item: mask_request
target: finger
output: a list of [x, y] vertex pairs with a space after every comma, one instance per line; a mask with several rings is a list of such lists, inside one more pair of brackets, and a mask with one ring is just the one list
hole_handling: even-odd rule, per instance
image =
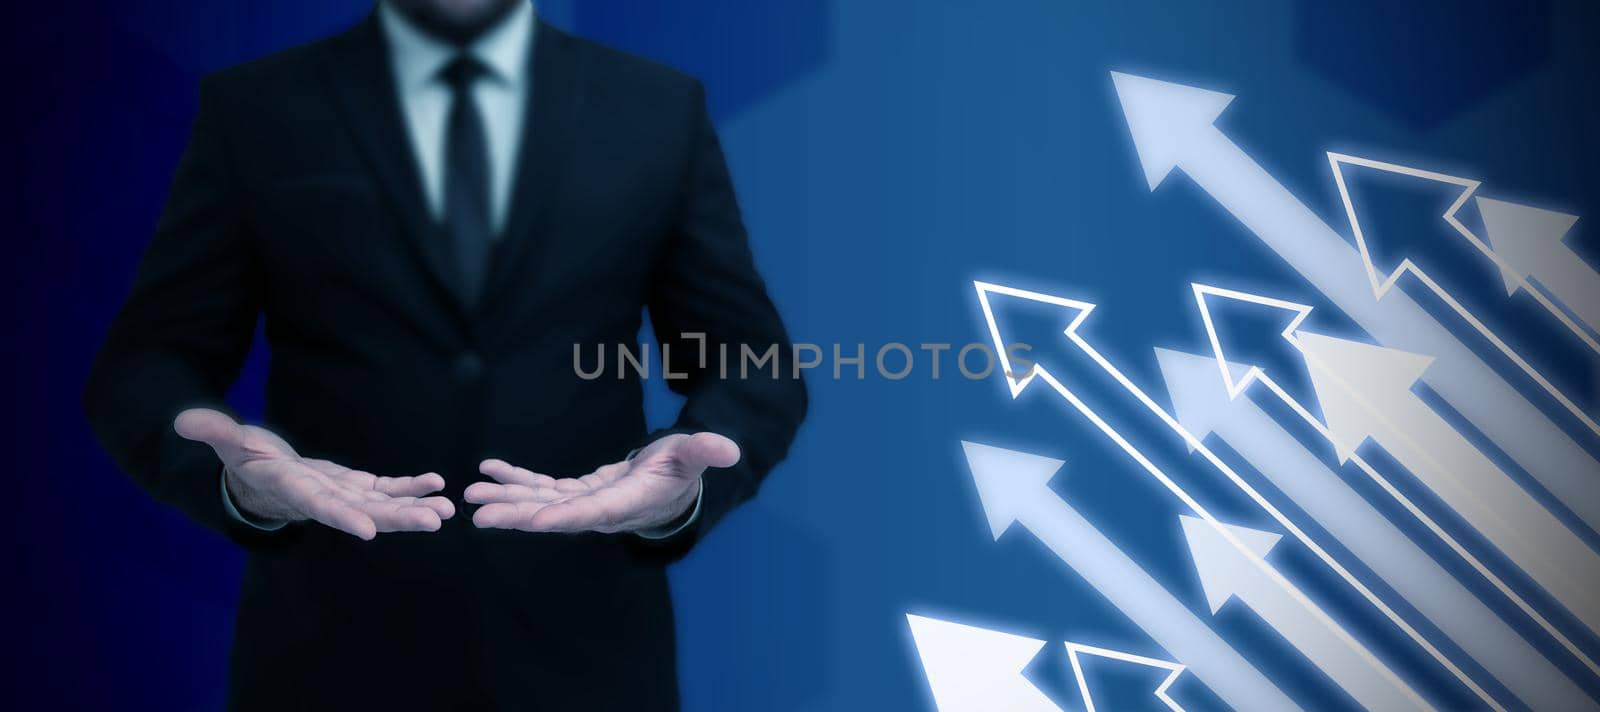
[[530, 487], [547, 486], [556, 479], [551, 476], [532, 472], [524, 468], [514, 466], [501, 459], [486, 459], [480, 463], [479, 471], [502, 483], [509, 484], [519, 484]]
[[325, 485], [333, 496], [348, 505], [359, 507], [367, 503], [389, 499], [382, 495], [369, 490], [353, 488], [335, 479], [329, 479]]
[[577, 497], [543, 507], [529, 517], [527, 524], [532, 531], [565, 532], [603, 530], [627, 517], [637, 499], [617, 489], [607, 488], [586, 496]]
[[418, 476], [396, 477], [375, 477], [371, 485], [371, 489], [386, 495], [397, 497], [402, 496], [418, 497], [442, 490], [445, 486], [445, 482], [441, 475], [434, 473], [428, 473]]
[[399, 477], [381, 477], [368, 472], [347, 468], [332, 462], [321, 460], [306, 459], [302, 461], [337, 481], [355, 490], [374, 492], [384, 496], [419, 496], [443, 489], [445, 483], [442, 477], [435, 473], [427, 473], [423, 475]]
[[359, 501], [381, 501], [395, 499], [388, 496], [370, 489], [361, 489], [345, 488], [357, 497]]
[[455, 515], [456, 511], [454, 504], [449, 498], [440, 496], [434, 497], [425, 497], [417, 499], [417, 504], [431, 509], [442, 520], [447, 520], [451, 518]]
[[[330, 478], [327, 485], [335, 497], [347, 504], [359, 509], [369, 504], [378, 503], [392, 503], [399, 499], [385, 495], [370, 489], [353, 487], [337, 478]], [[416, 499], [408, 497], [407, 501]]]
[[419, 498], [415, 497], [389, 497], [369, 490], [364, 492], [365, 498], [358, 506], [373, 503], [387, 502], [402, 506], [420, 506], [425, 507], [435, 512], [441, 520], [447, 520], [455, 515], [455, 505], [446, 497], [440, 496]]
[[442, 525], [442, 519], [433, 509], [416, 504], [403, 503], [392, 501], [368, 503], [360, 508], [374, 521], [379, 532], [408, 531], [437, 531]]
[[377, 525], [369, 515], [338, 499], [331, 490], [323, 489], [302, 504], [304, 513], [312, 519], [328, 526], [369, 541], [375, 537], [378, 530]]
[[477, 482], [470, 485], [464, 490], [463, 496], [466, 502], [477, 504], [485, 504], [501, 502], [513, 502], [537, 498], [536, 489], [518, 484], [498, 484], [486, 482]]
[[740, 449], [731, 439], [713, 432], [701, 432], [693, 435], [679, 446], [676, 455], [680, 461], [687, 465], [703, 468], [709, 467], [718, 468], [732, 467], [740, 460]]
[[473, 515], [473, 524], [480, 528], [518, 529], [531, 532], [527, 525], [531, 515], [548, 505], [540, 502], [525, 501], [513, 503], [491, 503], [479, 508]]
[[[548, 486], [497, 485], [486, 482], [476, 482], [468, 486], [461, 497], [471, 504], [492, 504], [496, 502], [538, 502], [544, 504], [570, 499], [582, 494], [567, 493]], [[502, 487], [505, 490], [495, 490]]]
[[236, 421], [226, 414], [216, 410], [204, 408], [194, 408], [181, 411], [174, 420], [174, 429], [182, 437], [188, 440], [202, 442], [215, 448], [227, 446], [241, 447], [244, 435], [243, 429]]

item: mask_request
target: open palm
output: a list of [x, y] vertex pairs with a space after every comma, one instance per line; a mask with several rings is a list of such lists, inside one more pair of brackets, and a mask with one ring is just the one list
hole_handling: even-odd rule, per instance
[[560, 478], [529, 471], [500, 460], [485, 460], [479, 470], [497, 482], [477, 482], [465, 488], [465, 501], [482, 505], [473, 516], [474, 525], [484, 528], [502, 528], [538, 532], [643, 532], [660, 528], [688, 511], [699, 495], [702, 475], [709, 467], [730, 467], [740, 460], [739, 447], [731, 440], [715, 433], [705, 432], [692, 435], [672, 434], [659, 438], [627, 460], [605, 465], [582, 477]]
[[228, 490], [240, 510], [261, 519], [282, 522], [312, 520], [370, 541], [378, 532], [438, 530], [454, 513], [454, 505], [444, 496], [427, 496], [444, 488], [444, 479], [434, 472], [413, 477], [384, 477], [353, 469], [325, 460], [301, 457], [285, 440], [265, 428], [239, 424], [223, 412], [207, 409], [190, 409], [179, 414], [173, 425], [180, 436], [210, 445], [226, 469]]

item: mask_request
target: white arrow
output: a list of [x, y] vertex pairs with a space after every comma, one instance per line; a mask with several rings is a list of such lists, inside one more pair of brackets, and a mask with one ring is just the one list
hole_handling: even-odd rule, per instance
[[1047, 486], [1063, 461], [969, 442], [962, 443], [992, 535], [997, 539], [1015, 522], [1025, 527], [1156, 642], [1185, 665], [1225, 703], [1236, 709], [1272, 712], [1299, 710], [1298, 706], [1092, 524]]
[[974, 282], [981, 308], [996, 349], [1002, 372], [1014, 398], [1036, 380], [1045, 383], [1195, 514], [1219, 527], [1221, 523], [1129, 440], [1110, 425], [1074, 392], [1055, 377], [1047, 365], [1038, 363], [1024, 369], [1014, 365], [1006, 345], [1012, 343], [1001, 336], [993, 304], [1005, 297], [1057, 306], [1074, 315], [1064, 334], [1069, 341], [1182, 440], [1194, 452], [1200, 455], [1237, 488], [1259, 506], [1404, 634], [1492, 708], [1502, 709], [1483, 688], [1376, 594], [1199, 440], [1083, 338], [1077, 332], [1095, 305], [1086, 302], [982, 282]]
[[1437, 361], [1427, 374], [1427, 384], [1591, 526], [1600, 530], [1600, 487], [1595, 486], [1600, 463], [1405, 293], [1390, 293], [1379, 305], [1358, 252], [1213, 125], [1233, 96], [1121, 73], [1111, 74], [1148, 183], [1152, 191], [1175, 168], [1180, 169], [1379, 342], [1392, 348], [1433, 355]]
[[[1193, 285], [1196, 304], [1213, 351], [1213, 358], [1225, 384], [1228, 398], [1235, 399], [1253, 384], [1259, 383], [1318, 433], [1332, 442], [1332, 434], [1323, 423], [1270, 376], [1255, 366], [1242, 367], [1228, 363], [1209, 304], [1211, 298], [1235, 300], [1285, 311], [1285, 327], [1279, 334], [1292, 349], [1300, 349], [1294, 334], [1311, 312], [1311, 307], [1283, 300], [1198, 283]], [[1600, 666], [1562, 631], [1421, 508], [1358, 453], [1350, 453], [1349, 460], [1440, 540], [1594, 673], [1600, 677]], [[1188, 425], [1205, 430], [1214, 417], [1197, 418]]]
[[1218, 535], [1221, 530], [1193, 517], [1181, 516], [1182, 527], [1211, 612], [1215, 615], [1230, 598], [1237, 597], [1367, 710], [1431, 709], [1421, 697], [1327, 615], [1311, 615], [1298, 599], [1260, 571], [1254, 560], [1263, 559], [1282, 537], [1277, 534], [1231, 525], [1223, 526], [1250, 549], [1248, 553], [1241, 552]]
[[[1425, 286], [1589, 429], [1600, 436], [1600, 423], [1584, 411], [1480, 319], [1469, 311], [1457, 298], [1411, 259], [1405, 259], [1387, 276], [1381, 275], [1350, 194], [1344, 171], [1345, 164], [1457, 186], [1462, 190], [1443, 215], [1444, 221], [1494, 263], [1505, 276], [1511, 268], [1458, 219], [1457, 213], [1481, 184], [1477, 181], [1401, 165], [1330, 152], [1328, 156], [1336, 184], [1360, 252], [1376, 295], [1381, 300], [1404, 274], [1409, 274]], [[1535, 298], [1594, 350], [1600, 351], [1600, 342], [1536, 290], [1528, 290]]]
[[939, 712], [983, 712], [1000, 709], [1022, 712], [1060, 712], [1060, 708], [1024, 677], [1023, 672], [1046, 644], [1042, 641], [942, 620], [907, 614], [914, 641]]
[[[1581, 709], [1594, 705], [1588, 696], [1456, 579], [1247, 396], [1234, 398], [1218, 377], [1211, 357], [1158, 349], [1158, 362], [1180, 420], [1199, 437], [1214, 433], [1293, 501], [1329, 533], [1511, 691], [1533, 709]], [[1228, 370], [1241, 378], [1251, 369], [1229, 363]]]
[[1410, 390], [1433, 361], [1425, 356], [1301, 331], [1295, 337], [1304, 355], [1333, 444], [1342, 462], [1370, 437], [1581, 620], [1593, 630], [1600, 633], [1600, 556]]
[[1530, 278], [1579, 318], [1591, 331], [1600, 331], [1600, 274], [1562, 242], [1577, 220], [1577, 216], [1481, 197], [1476, 200], [1489, 242], [1500, 261], [1501, 272], [1509, 294], [1520, 287], [1531, 290]]
[[1085, 708], [1085, 712], [1098, 712], [1083, 667], [1081, 656], [1087, 655], [1167, 671], [1167, 675], [1154, 690], [1154, 696], [1172, 712], [1183, 712], [1183, 708], [1170, 697], [1170, 688], [1186, 668], [1182, 664], [1069, 641], [1064, 644], [1068, 652], [1069, 662], [1075, 676]]

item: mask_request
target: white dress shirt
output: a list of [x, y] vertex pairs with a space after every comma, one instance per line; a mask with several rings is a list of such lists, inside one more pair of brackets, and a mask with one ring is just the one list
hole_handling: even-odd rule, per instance
[[[439, 72], [463, 50], [484, 64], [488, 72], [473, 84], [472, 95], [483, 121], [488, 144], [491, 179], [490, 216], [492, 229], [499, 234], [508, 213], [528, 99], [532, 90], [531, 57], [535, 36], [535, 15], [532, 2], [519, 3], [510, 15], [463, 48], [428, 35], [386, 2], [380, 2], [377, 11], [388, 45], [394, 82], [431, 215], [436, 220], [443, 220], [446, 126], [453, 98], [452, 89]], [[671, 528], [635, 532], [645, 539], [661, 539], [675, 535], [699, 519], [704, 486], [697, 486], [697, 497], [687, 517]], [[227, 492], [225, 475], [221, 487], [224, 509], [232, 518], [262, 530], [276, 530], [286, 523], [260, 520], [240, 512]]]
[[452, 101], [452, 88], [439, 72], [462, 51], [481, 62], [488, 71], [472, 85], [472, 96], [482, 117], [489, 151], [491, 228], [498, 235], [507, 216], [527, 103], [531, 88], [530, 58], [535, 36], [535, 17], [532, 3], [523, 2], [508, 16], [463, 48], [430, 36], [386, 2], [380, 2], [377, 10], [388, 44], [395, 86], [430, 212], [436, 220], [443, 220], [446, 130]]

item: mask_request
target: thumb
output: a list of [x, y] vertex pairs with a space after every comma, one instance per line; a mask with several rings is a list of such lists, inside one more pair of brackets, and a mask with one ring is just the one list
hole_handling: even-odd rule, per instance
[[679, 447], [678, 456], [682, 461], [693, 463], [699, 466], [720, 468], [731, 467], [739, 461], [741, 456], [739, 447], [730, 439], [714, 432], [701, 432], [693, 435]]
[[243, 437], [243, 430], [239, 424], [226, 414], [216, 410], [204, 408], [194, 408], [181, 411], [174, 421], [174, 428], [178, 435], [189, 440], [202, 442], [213, 447], [237, 445]]

